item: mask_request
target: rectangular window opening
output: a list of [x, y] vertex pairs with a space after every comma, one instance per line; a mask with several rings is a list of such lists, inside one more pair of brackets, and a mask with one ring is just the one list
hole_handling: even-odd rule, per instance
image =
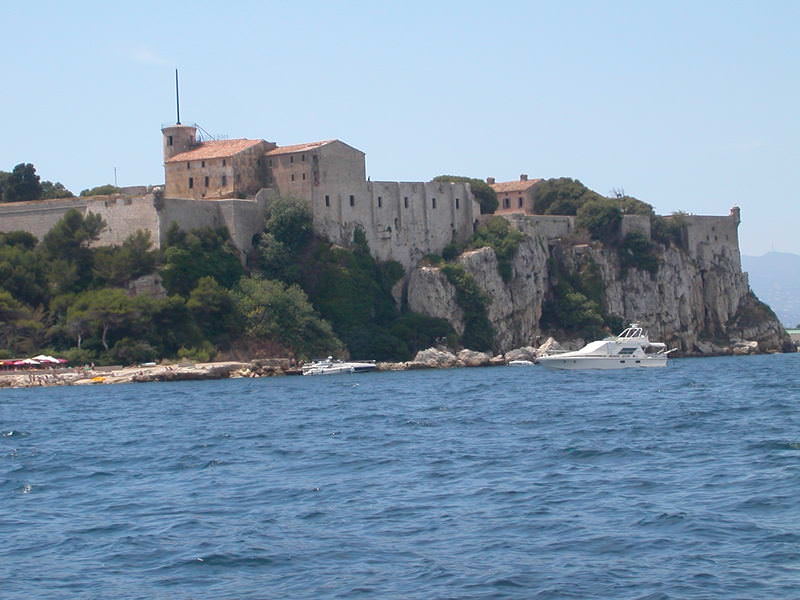
[[404, 208], [408, 209], [409, 205], [408, 197], [404, 197]]
[[207, 175], [204, 179], [204, 181], [205, 187], [209, 187], [209, 178]]
[[459, 209], [460, 205], [460, 200], [461, 199], [457, 198], [455, 200], [455, 205], [456, 209]]
[[188, 185], [189, 189], [192, 189], [193, 187], [193, 178], [191, 177], [189, 177], [188, 181]]
[[381, 208], [382, 206], [382, 197], [380, 196], [379, 195], [377, 199], [378, 207]]
[[223, 187], [227, 185], [227, 179], [226, 175], [222, 175], [221, 180], [221, 184]]
[[330, 197], [329, 195], [325, 195], [325, 206], [328, 207], [330, 206]]
[[349, 198], [349, 203], [351, 207], [354, 206], [355, 202], [355, 200], [354, 195], [350, 195]]
[[168, 136], [168, 145], [171, 146], [173, 145], [173, 136]]
[[432, 198], [432, 209], [436, 209], [436, 197]]

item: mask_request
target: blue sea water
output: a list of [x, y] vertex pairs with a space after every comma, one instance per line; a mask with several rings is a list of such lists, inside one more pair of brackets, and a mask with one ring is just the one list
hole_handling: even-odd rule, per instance
[[794, 599], [800, 595], [800, 354], [675, 360], [665, 369], [607, 372], [553, 372], [540, 368], [495, 368], [17, 390], [0, 390], [0, 597], [6, 600], [49, 598], [235, 599], [248, 598], [447, 598]]

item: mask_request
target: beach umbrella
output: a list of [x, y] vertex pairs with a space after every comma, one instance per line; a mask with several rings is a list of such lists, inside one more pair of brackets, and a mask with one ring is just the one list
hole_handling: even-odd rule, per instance
[[32, 361], [33, 360], [39, 361], [41, 363], [45, 363], [58, 364], [60, 360], [51, 356], [45, 355], [40, 355], [33, 357]]

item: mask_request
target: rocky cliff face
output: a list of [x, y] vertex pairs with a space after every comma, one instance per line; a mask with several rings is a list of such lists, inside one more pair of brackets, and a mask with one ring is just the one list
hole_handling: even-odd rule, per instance
[[[491, 300], [488, 308], [489, 318], [496, 332], [495, 351], [504, 352], [520, 346], [535, 345], [551, 332], [542, 330], [540, 324], [544, 302], [553, 295], [554, 276], [548, 262], [559, 265], [559, 272], [575, 273], [589, 265], [601, 278], [603, 313], [621, 318], [624, 322], [639, 322], [649, 330], [651, 339], [662, 341], [686, 354], [713, 354], [733, 352], [746, 341], [756, 341], [761, 352], [790, 350], [789, 338], [772, 311], [755, 297], [740, 266], [738, 253], [726, 247], [694, 253], [678, 247], [659, 247], [659, 268], [655, 275], [633, 268], [622, 271], [617, 251], [597, 243], [585, 244], [562, 242], [548, 244], [544, 238], [527, 235], [520, 245], [512, 264], [513, 276], [507, 283], [499, 275], [496, 256], [491, 248], [484, 248], [463, 253], [457, 260], [474, 278], [479, 287]], [[463, 315], [455, 300], [455, 291], [443, 274], [436, 267], [419, 267], [409, 275], [408, 302], [411, 310], [449, 320], [459, 334], [464, 332]]]

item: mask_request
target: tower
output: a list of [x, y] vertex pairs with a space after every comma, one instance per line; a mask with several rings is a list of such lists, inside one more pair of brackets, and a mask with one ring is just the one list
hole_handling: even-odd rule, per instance
[[165, 162], [173, 156], [191, 149], [196, 146], [197, 142], [196, 138], [197, 128], [193, 126], [189, 126], [178, 124], [175, 125], [162, 127], [163, 141], [163, 158]]

